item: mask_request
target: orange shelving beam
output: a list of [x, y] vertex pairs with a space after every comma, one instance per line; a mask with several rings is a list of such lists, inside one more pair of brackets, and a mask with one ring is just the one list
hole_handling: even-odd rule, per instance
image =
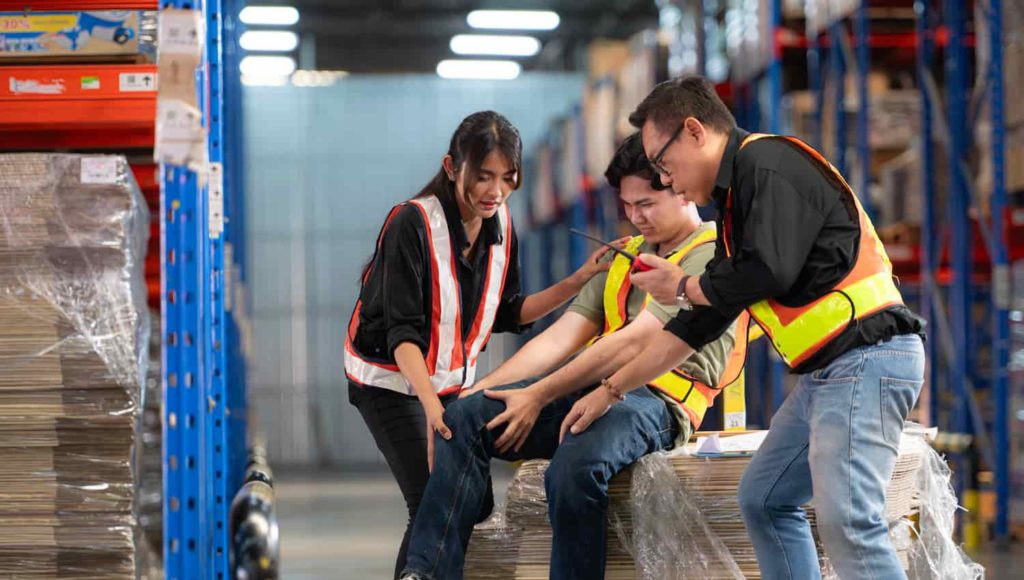
[[29, 11], [74, 11], [97, 10], [156, 10], [159, 6], [158, 1], [154, 0], [49, 0], [0, 0], [0, 11], [8, 12]]
[[82, 64], [76, 65], [0, 66], [0, 149], [77, 148], [151, 148], [154, 141], [157, 78], [155, 65], [118, 64]]

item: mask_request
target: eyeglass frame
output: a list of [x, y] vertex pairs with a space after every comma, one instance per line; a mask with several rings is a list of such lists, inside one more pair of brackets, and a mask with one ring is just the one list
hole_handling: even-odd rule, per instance
[[685, 126], [685, 121], [679, 125], [679, 126], [659, 152], [652, 158], [648, 160], [651, 166], [659, 175], [666, 176], [671, 176], [670, 172], [661, 164], [664, 156], [673, 142], [677, 140]]

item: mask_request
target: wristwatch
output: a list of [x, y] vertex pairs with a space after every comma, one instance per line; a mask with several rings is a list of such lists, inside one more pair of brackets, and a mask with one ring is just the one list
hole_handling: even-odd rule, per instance
[[676, 302], [677, 305], [680, 309], [689, 311], [693, 309], [693, 304], [686, 294], [686, 284], [690, 276], [684, 275], [679, 284], [677, 289]]

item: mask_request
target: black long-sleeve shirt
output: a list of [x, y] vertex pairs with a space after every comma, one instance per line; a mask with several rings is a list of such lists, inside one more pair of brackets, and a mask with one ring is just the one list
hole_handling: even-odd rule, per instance
[[[433, 282], [431, 276], [431, 252], [422, 215], [416, 207], [408, 204], [400, 208], [384, 232], [379, 250], [372, 260], [369, 277], [362, 286], [359, 297], [362, 302], [358, 331], [352, 342], [360, 354], [370, 360], [394, 364], [394, 350], [402, 342], [411, 342], [418, 345], [425, 355], [431, 339], [431, 326]], [[456, 259], [456, 274], [460, 289], [462, 334], [465, 338], [469, 333], [484, 290], [483, 285], [488, 269], [490, 245], [501, 243], [503, 235], [497, 216], [484, 219], [476, 246], [468, 258], [462, 252], [469, 244], [456, 201], [450, 194], [441, 194], [441, 201], [452, 242], [452, 252]], [[513, 227], [507, 276], [492, 332], [521, 332], [525, 327], [518, 323], [525, 296], [521, 295], [517, 239]]]
[[[716, 243], [716, 252], [699, 283], [711, 306], [682, 312], [665, 327], [696, 350], [718, 337], [744, 309], [758, 301], [771, 298], [789, 307], [804, 305], [826, 294], [851, 271], [857, 258], [860, 236], [858, 210], [845, 195], [838, 179], [797, 145], [784, 139], [759, 139], [740, 149], [740, 143], [748, 133], [738, 128], [731, 133], [720, 165], [713, 196], [718, 212], [719, 237]], [[904, 306], [894, 306], [854, 323], [793, 371], [800, 373], [815, 371], [851, 349], [903, 334], [924, 334], [924, 321]], [[723, 220], [727, 210], [731, 212], [729, 243], [735, 254], [729, 258], [725, 252]], [[732, 191], [731, 209], [725, 206], [730, 187]]]

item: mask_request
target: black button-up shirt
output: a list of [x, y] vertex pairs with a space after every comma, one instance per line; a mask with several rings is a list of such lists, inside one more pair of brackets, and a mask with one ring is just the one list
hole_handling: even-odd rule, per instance
[[[803, 306], [826, 294], [851, 271], [857, 258], [860, 236], [858, 212], [834, 174], [794, 143], [781, 139], [760, 139], [740, 149], [740, 143], [749, 133], [737, 128], [730, 135], [718, 173], [713, 197], [718, 213], [719, 236], [715, 253], [699, 283], [711, 306], [681, 312], [665, 327], [696, 350], [719, 336], [744, 309], [757, 302], [771, 297], [787, 307]], [[924, 334], [924, 321], [902, 305], [880, 311], [851, 325], [827, 345], [793, 371], [803, 373], [820, 369], [842, 354], [856, 347], [879, 342], [900, 334]], [[729, 189], [732, 188], [730, 244], [735, 254], [730, 258], [725, 253], [723, 221]]]
[[[384, 232], [379, 250], [372, 260], [369, 277], [360, 290], [361, 309], [358, 332], [352, 343], [363, 357], [376, 362], [394, 363], [393, 352], [403, 342], [416, 343], [426, 355], [431, 338], [431, 327], [433, 284], [431, 272], [431, 249], [428, 242], [426, 225], [419, 210], [409, 203], [400, 208]], [[489, 266], [489, 252], [491, 245], [501, 243], [503, 235], [497, 215], [483, 221], [477, 244], [467, 258], [462, 252], [469, 244], [456, 201], [451, 194], [439, 195], [443, 207], [456, 261], [456, 275], [460, 290], [462, 335], [468, 336], [484, 291], [483, 285]], [[520, 274], [517, 239], [513, 228], [507, 276], [492, 332], [521, 332], [525, 327], [518, 322], [524, 298], [520, 292]]]

